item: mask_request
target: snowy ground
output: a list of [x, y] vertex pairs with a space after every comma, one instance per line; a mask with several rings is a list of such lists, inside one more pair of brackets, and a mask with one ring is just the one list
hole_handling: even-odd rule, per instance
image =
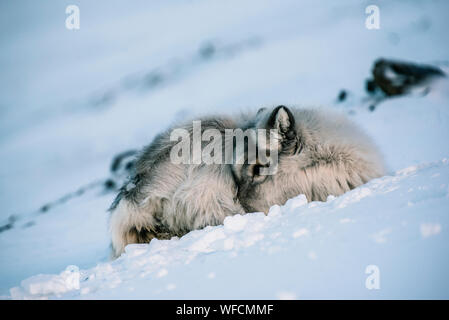
[[[449, 61], [447, 1], [377, 1], [381, 15], [381, 30], [369, 30], [364, 27], [366, 1], [172, 1], [135, 1], [129, 8], [118, 2], [52, 1], [20, 1], [0, 4], [0, 98], [0, 202], [0, 226], [12, 226], [0, 233], [0, 296], [8, 298], [316, 298], [449, 298], [449, 178], [449, 84], [444, 82], [427, 96], [389, 99], [371, 113], [363, 104], [364, 84], [374, 60], [382, 56], [429, 63]], [[123, 150], [140, 148], [175, 118], [207, 112], [282, 104], [328, 106], [349, 114], [377, 141], [389, 167], [389, 175], [324, 203], [305, 203], [301, 196], [271, 210], [267, 217], [257, 213], [228, 218], [224, 225], [193, 232], [180, 239], [130, 246], [120, 259], [108, 263], [107, 208], [114, 197], [98, 185], [42, 214], [39, 207], [83, 186], [107, 178], [111, 158]], [[65, 5], [78, 3], [81, 13], [81, 30], [65, 30]], [[379, 267], [380, 290], [368, 290], [365, 285], [367, 265]], [[350, 91], [349, 100], [342, 105], [334, 102], [341, 88]]]

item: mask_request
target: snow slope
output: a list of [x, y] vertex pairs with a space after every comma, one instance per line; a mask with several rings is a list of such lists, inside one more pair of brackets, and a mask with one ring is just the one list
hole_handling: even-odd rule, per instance
[[[180, 239], [165, 240], [127, 246], [125, 254], [115, 261], [100, 264], [93, 268], [80, 271], [72, 266], [57, 276], [39, 275], [23, 281], [21, 287], [11, 289], [12, 298], [151, 299], [234, 299], [321, 298], [396, 298], [405, 299], [440, 298], [449, 296], [449, 279], [445, 275], [448, 269], [449, 229], [448, 207], [449, 203], [449, 158], [435, 163], [409, 167], [392, 175], [377, 179], [338, 198], [330, 196], [327, 202], [307, 202], [303, 194], [288, 201], [284, 206], [273, 206], [268, 214], [254, 213], [226, 218], [223, 226], [210, 227], [190, 233]], [[367, 290], [365, 269], [371, 265], [379, 267], [380, 290]]]
[[[12, 223], [13, 227], [0, 233], [0, 293], [4, 298], [41, 297], [88, 298], [260, 298], [373, 298], [394, 297], [449, 298], [446, 271], [448, 262], [447, 163], [444, 159], [449, 157], [449, 94], [447, 81], [426, 97], [407, 97], [388, 100], [371, 113], [363, 106], [364, 84], [374, 60], [381, 56], [431, 63], [448, 61], [447, 30], [449, 26], [445, 13], [449, 8], [448, 1], [376, 1], [381, 11], [381, 30], [369, 30], [364, 27], [365, 9], [372, 1], [171, 1], [136, 1], [126, 8], [119, 2], [71, 1], [81, 7], [81, 30], [74, 32], [64, 29], [65, 3], [46, 0], [37, 2], [22, 1], [0, 3], [0, 69], [0, 203], [0, 227]], [[124, 258], [108, 263], [107, 208], [115, 196], [101, 188], [101, 181], [109, 176], [109, 164], [114, 155], [122, 151], [141, 147], [174, 119], [204, 112], [232, 111], [281, 104], [328, 106], [348, 114], [372, 136], [384, 154], [391, 174], [329, 202], [306, 204], [294, 209], [289, 205], [267, 218], [257, 214], [230, 218], [226, 225], [193, 232], [178, 240], [158, 241], [148, 245], [130, 247]], [[40, 206], [96, 181], [94, 187], [44, 213], [39, 211]], [[367, 290], [364, 285], [366, 265], [378, 265], [381, 277], [381, 290]], [[337, 105], [335, 99], [340, 89], [349, 90], [349, 100]], [[56, 277], [69, 265], [80, 267], [78, 290], [76, 267]], [[394, 173], [411, 167], [408, 173]], [[26, 280], [37, 274], [48, 274]]]

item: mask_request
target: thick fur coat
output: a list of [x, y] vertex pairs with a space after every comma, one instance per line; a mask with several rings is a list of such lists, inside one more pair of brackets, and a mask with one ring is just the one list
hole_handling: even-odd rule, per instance
[[225, 129], [273, 129], [277, 133], [274, 146], [256, 145], [272, 154], [278, 154], [275, 174], [261, 175], [261, 167], [267, 167], [259, 163], [227, 164], [174, 164], [169, 155], [176, 142], [169, 139], [173, 129], [182, 127], [192, 135], [192, 121], [173, 126], [156, 137], [151, 144], [144, 148], [136, 160], [135, 171], [128, 182], [123, 186], [111, 207], [110, 228], [112, 240], [112, 254], [115, 258], [122, 253], [126, 245], [132, 243], [148, 243], [152, 238], [169, 239], [174, 236], [181, 236], [192, 230], [222, 223], [226, 216], [251, 212], [267, 212], [272, 205], [285, 203], [288, 199], [304, 193], [309, 201], [325, 201], [329, 195], [337, 196], [384, 174], [383, 160], [375, 145], [366, 134], [345, 116], [325, 110], [288, 108], [282, 105], [272, 109], [261, 109], [257, 113], [241, 115], [237, 117], [202, 117], [202, 133], [207, 129], [217, 129], [224, 134]]

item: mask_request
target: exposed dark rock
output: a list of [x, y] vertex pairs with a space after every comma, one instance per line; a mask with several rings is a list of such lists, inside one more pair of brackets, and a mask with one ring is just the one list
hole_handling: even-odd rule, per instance
[[111, 104], [115, 101], [116, 95], [116, 94], [115, 90], [111, 89], [109, 90], [99, 94], [93, 95], [92, 99], [91, 97], [91, 102], [94, 107], [103, 107]]
[[116, 183], [111, 179], [107, 179], [104, 184], [105, 188], [108, 190], [114, 190], [116, 187]]
[[215, 46], [211, 43], [207, 43], [200, 48], [199, 52], [200, 56], [204, 59], [208, 59], [212, 57], [215, 54], [216, 50]]
[[34, 226], [36, 223], [34, 221], [30, 221], [26, 223], [21, 227], [25, 228], [28, 228]]
[[365, 84], [365, 88], [368, 93], [372, 94], [377, 90], [380, 88], [378, 87], [373, 79], [367, 79]]
[[373, 78], [367, 81], [367, 91], [371, 93], [375, 91], [375, 87], [379, 87], [386, 96], [395, 96], [409, 93], [413, 89], [421, 86], [426, 87], [433, 79], [445, 76], [444, 72], [437, 67], [429, 65], [418, 64], [409, 62], [390, 60], [381, 58], [376, 61], [372, 70]]
[[144, 80], [146, 88], [153, 88], [161, 84], [164, 80], [164, 78], [162, 74], [156, 71], [152, 71], [146, 75]]
[[0, 233], [13, 228], [14, 227], [14, 223], [17, 221], [17, 217], [15, 215], [11, 215], [10, 217], [9, 215], [8, 221], [7, 223], [1, 226], [0, 227]]
[[[110, 169], [111, 172], [116, 172], [121, 168], [125, 167], [126, 169], [126, 165], [124, 165], [124, 160], [132, 158], [137, 154], [137, 150], [129, 150], [122, 152], [115, 156], [112, 161]], [[132, 164], [131, 167], [127, 168], [128, 169], [132, 169]]]
[[10, 229], [14, 226], [13, 225], [12, 223], [7, 223], [9, 224], [6, 224], [2, 226], [0, 226], [0, 233]]
[[347, 98], [347, 91], [343, 89], [342, 89], [338, 95], [337, 100], [338, 102], [342, 102], [346, 100], [345, 99]]

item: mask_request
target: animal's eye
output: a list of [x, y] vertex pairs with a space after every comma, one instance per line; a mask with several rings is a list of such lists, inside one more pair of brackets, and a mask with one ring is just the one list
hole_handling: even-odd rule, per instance
[[268, 165], [255, 164], [254, 166], [253, 164], [252, 171], [252, 175], [255, 176], [260, 176], [261, 174], [262, 169], [267, 167], [270, 165], [266, 164]]
[[260, 174], [260, 173], [262, 166], [257, 164], [253, 166], [253, 176], [259, 176]]

